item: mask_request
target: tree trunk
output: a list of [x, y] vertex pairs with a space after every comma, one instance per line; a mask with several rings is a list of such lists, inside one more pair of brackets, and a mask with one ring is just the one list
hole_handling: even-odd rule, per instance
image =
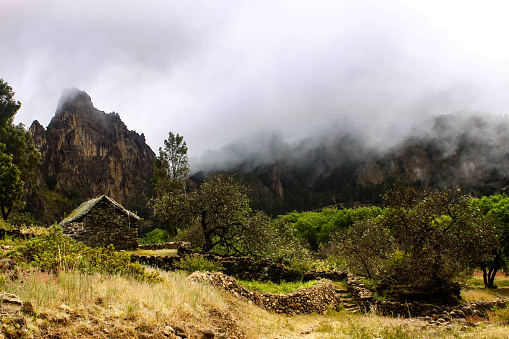
[[4, 221], [6, 221], [12, 209], [12, 205], [10, 205], [7, 209], [2, 203], [1, 207], [2, 217]]
[[203, 211], [201, 214], [201, 224], [204, 236], [205, 242], [203, 248], [203, 250], [207, 252], [211, 250], [213, 246], [213, 244], [210, 232], [207, 231], [206, 211]]
[[497, 273], [500, 268], [501, 268], [503, 264], [501, 251], [496, 251], [495, 256], [489, 267], [486, 265], [481, 265], [481, 266], [483, 273], [483, 280], [485, 288], [496, 288], [498, 287], [494, 285], [494, 281]]
[[488, 274], [486, 265], [483, 265], [482, 263], [481, 267], [483, 274], [483, 281], [485, 288], [488, 286]]

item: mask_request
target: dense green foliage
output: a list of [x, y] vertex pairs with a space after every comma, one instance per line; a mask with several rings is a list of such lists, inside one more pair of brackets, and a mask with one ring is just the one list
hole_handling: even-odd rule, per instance
[[28, 267], [32, 266], [44, 270], [56, 272], [74, 270], [89, 274], [96, 273], [119, 275], [130, 277], [140, 280], [158, 281], [158, 273], [147, 273], [142, 265], [135, 263], [131, 263], [129, 254], [116, 252], [112, 246], [106, 247], [90, 248], [83, 244], [77, 242], [62, 234], [61, 230], [57, 227], [46, 234], [33, 238], [18, 246], [13, 250], [3, 253], [7, 256], [15, 257], [20, 264]]
[[356, 220], [362, 220], [376, 217], [382, 213], [382, 209], [375, 207], [361, 207], [356, 209], [325, 209], [319, 212], [293, 212], [277, 217], [276, 220], [283, 223], [294, 230], [294, 234], [299, 238], [305, 239], [309, 244], [313, 250], [317, 251], [320, 245], [328, 243], [332, 234], [340, 230], [348, 229]]
[[497, 224], [497, 236], [500, 241], [492, 246], [492, 255], [488, 260], [480, 262], [480, 266], [483, 272], [483, 276], [485, 287], [491, 288], [495, 287], [494, 282], [497, 273], [501, 268], [507, 271], [509, 263], [509, 198], [505, 193], [496, 195], [483, 197], [480, 199], [473, 199], [472, 202], [473, 208], [480, 208], [482, 213], [494, 219]]
[[158, 244], [167, 242], [171, 239], [167, 231], [157, 228], [146, 234], [143, 238], [139, 238], [139, 243], [140, 245], [151, 244]]
[[350, 268], [359, 274], [374, 278], [391, 285], [404, 285], [424, 290], [431, 290], [445, 288], [461, 277], [465, 272], [491, 257], [491, 248], [497, 244], [496, 227], [492, 219], [484, 215], [479, 209], [473, 208], [469, 199], [458, 190], [436, 191], [430, 192], [417, 190], [412, 188], [398, 188], [388, 192], [384, 197], [386, 207], [383, 214], [377, 218], [355, 222], [349, 229], [336, 237], [337, 254], [346, 258]]
[[0, 126], [4, 126], [7, 125], [12, 124], [15, 115], [21, 106], [21, 102], [13, 100], [14, 93], [11, 86], [6, 82], [5, 82], [3, 78], [0, 78]]
[[31, 134], [26, 130], [22, 124], [16, 125], [13, 124], [14, 116], [22, 105], [13, 99], [14, 93], [11, 87], [2, 79], [0, 79], [0, 209], [4, 220], [6, 220], [16, 204], [21, 202], [25, 181], [33, 177], [35, 168], [40, 162], [40, 155], [34, 146], [31, 138]]
[[176, 235], [178, 229], [186, 228], [194, 221], [194, 215], [191, 208], [191, 202], [186, 190], [186, 180], [189, 173], [189, 168], [187, 152], [188, 148], [182, 136], [169, 132], [169, 137], [164, 142], [164, 148], [159, 148], [159, 155], [156, 159], [154, 167], [154, 173], [152, 181], [156, 194], [156, 196], [148, 203], [153, 209], [158, 220], [159, 226], [163, 228], [171, 235]]

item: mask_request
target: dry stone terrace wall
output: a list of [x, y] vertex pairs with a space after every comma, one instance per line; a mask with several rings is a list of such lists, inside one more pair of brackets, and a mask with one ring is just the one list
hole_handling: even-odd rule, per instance
[[217, 253], [198, 251], [193, 250], [187, 247], [179, 247], [178, 251], [176, 256], [159, 256], [131, 255], [131, 260], [137, 262], [151, 266], [167, 270], [172, 270], [176, 268], [176, 264], [181, 260], [191, 255], [199, 255], [209, 260], [219, 263], [224, 269], [223, 273], [236, 277], [242, 280], [250, 280], [280, 282], [281, 281], [293, 281], [303, 279], [304, 281], [315, 280], [323, 278], [333, 280], [344, 280], [346, 277], [346, 273], [338, 272], [331, 272], [311, 271], [306, 273], [303, 277], [296, 273], [291, 271], [287, 266], [267, 259], [258, 259], [251, 257], [241, 257], [225, 255]]
[[[202, 256], [222, 265], [224, 269], [224, 273], [228, 275], [236, 276], [240, 279], [245, 280], [271, 281], [275, 282], [286, 281], [291, 281], [295, 280], [291, 272], [287, 269], [285, 265], [274, 263], [268, 260], [262, 259], [257, 259], [250, 257], [223, 257], [212, 254], [206, 254]], [[176, 269], [176, 264], [189, 255], [165, 256], [153, 256], [137, 255], [133, 254], [130, 261], [138, 262], [142, 264], [167, 270], [172, 270]]]
[[477, 301], [459, 305], [452, 306], [436, 305], [417, 302], [396, 302], [376, 300], [372, 292], [364, 286], [360, 280], [352, 275], [348, 275], [347, 281], [349, 293], [354, 297], [361, 310], [365, 312], [375, 312], [380, 315], [385, 315], [407, 317], [419, 317], [440, 318], [448, 320], [456, 318], [464, 318], [467, 316], [484, 316], [486, 312], [494, 307], [502, 308], [506, 308], [509, 300], [498, 299], [494, 301]]
[[315, 286], [302, 289], [287, 295], [283, 295], [268, 293], [262, 293], [250, 290], [239, 284], [234, 278], [222, 273], [199, 272], [195, 272], [187, 278], [192, 281], [205, 281], [224, 289], [231, 293], [237, 297], [242, 297], [252, 301], [256, 305], [265, 309], [276, 313], [293, 314], [308, 314], [312, 313], [325, 314], [328, 308], [337, 309], [339, 304], [336, 290], [330, 280], [322, 280]]

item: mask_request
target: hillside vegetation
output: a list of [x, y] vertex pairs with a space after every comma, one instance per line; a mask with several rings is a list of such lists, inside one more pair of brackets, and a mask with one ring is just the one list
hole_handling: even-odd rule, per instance
[[[32, 303], [33, 309], [2, 316], [1, 327], [2, 334], [8, 338], [74, 338], [78, 337], [139, 338], [199, 338], [209, 336], [231, 338], [303, 337], [316, 338], [368, 338], [372, 337], [395, 338], [506, 338], [509, 334], [509, 313], [504, 310], [493, 310], [478, 318], [443, 326], [430, 325], [424, 320], [381, 317], [375, 314], [352, 314], [345, 311], [330, 311], [325, 315], [290, 316], [273, 314], [206, 284], [190, 282], [184, 273], [155, 271], [135, 265], [136, 269], [124, 270], [121, 253], [108, 252], [108, 256], [101, 256], [105, 249], [90, 250], [78, 260], [72, 256], [80, 245], [68, 240], [57, 232], [38, 231], [41, 236], [28, 240], [6, 239], [1, 241], [3, 258], [16, 257], [17, 266], [3, 269], [0, 287], [2, 292], [13, 293], [23, 301]], [[58, 248], [55, 256], [54, 246], [37, 246], [43, 241], [49, 241]], [[79, 266], [76, 262], [91, 263]], [[483, 295], [480, 289], [475, 297]]]

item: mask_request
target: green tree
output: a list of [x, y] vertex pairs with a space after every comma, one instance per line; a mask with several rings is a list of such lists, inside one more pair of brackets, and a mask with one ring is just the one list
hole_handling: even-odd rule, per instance
[[482, 197], [481, 199], [472, 199], [472, 204], [474, 208], [480, 208], [483, 214], [493, 218], [496, 222], [498, 227], [496, 229], [499, 242], [493, 245], [492, 250], [492, 255], [488, 260], [480, 261], [479, 265], [482, 270], [485, 288], [496, 288], [494, 283], [497, 272], [502, 269], [507, 272], [509, 264], [509, 197], [504, 193], [502, 194]]
[[356, 222], [347, 230], [339, 243], [339, 252], [350, 262], [355, 263], [354, 269], [378, 279], [390, 286], [403, 285], [423, 291], [446, 291], [467, 272], [480, 262], [487, 260], [491, 257], [491, 249], [497, 243], [496, 226], [492, 219], [484, 215], [479, 208], [473, 208], [468, 198], [460, 190], [426, 191], [405, 187], [401, 187], [388, 191], [384, 197], [385, 207], [383, 215], [373, 219]]
[[159, 155], [156, 159], [154, 172], [153, 183], [158, 194], [164, 195], [168, 189], [172, 189], [172, 187], [176, 182], [180, 185], [185, 182], [190, 172], [187, 151], [188, 153], [188, 148], [184, 140], [183, 136], [169, 132], [168, 139], [164, 140], [164, 148], [159, 148]]
[[246, 188], [238, 183], [230, 173], [219, 173], [210, 177], [200, 187], [194, 201], [193, 208], [195, 212], [199, 217], [201, 228], [204, 238], [204, 244], [203, 249], [208, 252], [217, 245], [222, 245], [228, 250], [236, 251], [235, 239], [240, 233], [247, 222], [250, 211], [249, 200], [246, 194]]
[[391, 284], [408, 284], [424, 289], [440, 288], [442, 286], [449, 286], [467, 270], [471, 268], [480, 261], [484, 261], [491, 256], [491, 247], [497, 242], [495, 230], [495, 225], [491, 219], [484, 216], [479, 209], [472, 208], [468, 198], [459, 189], [429, 191], [424, 191], [413, 188], [397, 188], [388, 192], [384, 197], [386, 207], [384, 215], [380, 220], [384, 223], [385, 228], [389, 229], [394, 242], [394, 250], [388, 258], [384, 279]]
[[20, 203], [23, 193], [24, 183], [35, 175], [34, 170], [40, 162], [40, 155], [34, 145], [30, 134], [22, 124], [13, 125], [14, 116], [22, 105], [13, 99], [14, 93], [11, 87], [2, 79], [0, 79], [0, 150], [1, 154], [0, 175], [2, 182], [6, 185], [2, 189], [1, 199], [0, 203], [2, 212], [2, 217], [6, 220], [16, 203]]
[[156, 197], [152, 198], [149, 204], [153, 209], [161, 227], [172, 235], [176, 235], [177, 229], [187, 228], [194, 218], [194, 214], [191, 209], [191, 202], [193, 199], [193, 195], [186, 192], [186, 180], [189, 174], [189, 166], [187, 154], [188, 150], [184, 137], [169, 131], [169, 136], [164, 142], [164, 148], [159, 148], [159, 155], [156, 159], [155, 163], [154, 174], [152, 182], [156, 193]]
[[14, 93], [11, 86], [6, 82], [5, 82], [3, 78], [0, 78], [0, 126], [4, 126], [12, 124], [15, 115], [21, 106], [20, 102], [13, 99]]
[[21, 179], [21, 171], [12, 163], [12, 157], [4, 153], [0, 148], [0, 205], [3, 219], [6, 220], [11, 211], [14, 204], [16, 202], [20, 199], [23, 194], [24, 183]]

